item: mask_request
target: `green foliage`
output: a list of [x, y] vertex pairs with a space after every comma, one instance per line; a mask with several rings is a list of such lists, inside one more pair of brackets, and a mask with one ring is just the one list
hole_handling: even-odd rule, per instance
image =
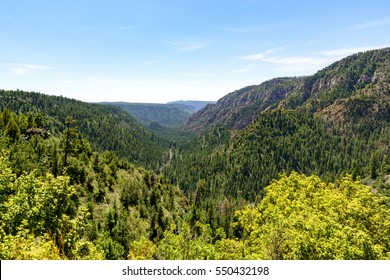
[[115, 260], [122, 259], [124, 254], [124, 249], [122, 245], [118, 242], [113, 239], [108, 232], [103, 232], [96, 241], [97, 246], [103, 251], [106, 259], [111, 260]]
[[195, 191], [197, 182], [202, 178], [206, 183], [205, 192], [208, 197], [212, 196], [222, 200], [224, 196], [236, 198], [240, 197], [253, 202], [261, 200], [263, 188], [280, 173], [285, 172], [289, 174], [293, 171], [309, 174], [316, 173], [324, 180], [331, 181], [342, 177], [345, 172], [352, 173], [357, 176], [381, 175], [385, 174], [381, 168], [390, 162], [390, 150], [387, 144], [390, 138], [390, 126], [384, 126], [372, 132], [367, 140], [365, 135], [344, 134], [342, 130], [328, 125], [310, 114], [291, 110], [276, 110], [260, 114], [256, 121], [238, 133], [223, 132], [222, 128], [216, 127], [208, 133], [189, 145], [189, 148], [177, 152], [167, 170], [168, 177], [188, 193]]
[[5, 134], [10, 137], [12, 141], [16, 141], [18, 138], [20, 134], [20, 130], [19, 127], [15, 121], [12, 116], [11, 116], [5, 128]]
[[2, 238], [2, 243], [0, 243], [0, 259], [25, 260], [57, 260], [61, 259], [61, 255], [58, 248], [53, 240], [46, 234], [43, 236], [37, 237], [32, 234], [27, 230], [21, 230], [16, 236], [8, 235]]
[[390, 245], [390, 209], [384, 205], [384, 198], [380, 195], [375, 195], [371, 192], [370, 188], [352, 180], [350, 176], [345, 177], [334, 184], [327, 184], [323, 182], [316, 176], [306, 176], [293, 173], [288, 177], [284, 175], [279, 179], [266, 188], [266, 194], [263, 200], [255, 207], [247, 207], [237, 212], [237, 219], [236, 226], [241, 232], [245, 249], [245, 258], [250, 259], [389, 259]]
[[[151, 169], [158, 171], [163, 161], [163, 155], [169, 146], [169, 142], [158, 136], [143, 126], [129, 114], [116, 107], [112, 106], [96, 104], [91, 104], [62, 97], [45, 95], [33, 92], [13, 91], [0, 90], [0, 110], [7, 108], [18, 114], [29, 114], [26, 118], [26, 126], [35, 127], [42, 127], [48, 130], [53, 135], [59, 135], [66, 127], [66, 118], [70, 116], [77, 121], [77, 128], [83, 136], [88, 138], [94, 148], [100, 151], [108, 150], [113, 151], [122, 158]], [[7, 122], [4, 126], [8, 124], [8, 113], [3, 113], [2, 120]]]
[[156, 247], [154, 243], [148, 239], [143, 236], [142, 235], [139, 241], [133, 241], [131, 245], [131, 248], [128, 255], [128, 259], [131, 260], [150, 260], [154, 259], [156, 251]]
[[15, 118], [15, 122], [21, 124], [21, 137], [11, 142], [6, 134], [0, 134], [0, 148], [3, 149], [0, 155], [0, 256], [4, 259], [123, 259], [128, 256], [131, 244], [142, 236], [147, 236], [151, 226], [158, 231], [156, 238], [161, 240], [168, 223], [178, 223], [186, 208], [186, 199], [177, 188], [167, 184], [165, 179], [151, 172], [136, 168], [131, 164], [118, 158], [113, 152], [98, 153], [93, 151], [88, 141], [82, 137], [70, 119], [63, 135], [44, 137], [40, 134], [26, 136], [29, 119], [31, 124], [31, 114], [15, 116], [10, 113], [10, 119]]
[[[201, 133], [196, 136], [183, 130], [164, 127], [155, 122], [148, 126], [160, 135], [151, 132], [121, 110], [113, 107], [85, 103], [60, 97], [17, 91], [0, 91], [0, 190], [0, 258], [5, 259], [290, 259], [390, 259], [390, 249], [390, 145], [389, 48], [355, 55], [332, 65], [312, 76], [297, 78], [280, 78], [236, 91], [193, 116], [193, 129]], [[134, 162], [155, 171], [134, 167]]]
[[6, 127], [10, 120], [11, 120], [12, 116], [10, 110], [7, 108], [6, 107], [0, 115], [0, 127], [2, 128]]
[[170, 260], [180, 259], [195, 260], [199, 260], [216, 259], [216, 252], [212, 242], [211, 244], [212, 239], [210, 226], [206, 224], [202, 224], [198, 223], [197, 226], [200, 230], [195, 234], [191, 232], [191, 228], [188, 224], [184, 223], [178, 230], [177, 234], [174, 233], [175, 227], [171, 228], [171, 230], [165, 232], [164, 237], [159, 244], [158, 253], [159, 258]]
[[75, 249], [73, 250], [74, 258], [78, 260], [101, 260], [105, 259], [105, 255], [102, 249], [92, 243], [92, 242], [84, 240], [79, 240], [75, 245]]
[[14, 194], [4, 204], [6, 214], [3, 216], [3, 220], [6, 224], [4, 228], [7, 233], [14, 234], [21, 229], [20, 227], [30, 230], [39, 235], [44, 234], [49, 227], [51, 229], [51, 233], [54, 237], [58, 237], [65, 216], [74, 214], [75, 202], [71, 199], [75, 191], [74, 187], [69, 185], [69, 178], [60, 176], [56, 178], [49, 174], [44, 178], [37, 178], [33, 172], [22, 176], [16, 179], [13, 185]]
[[244, 242], [240, 240], [230, 239], [222, 239], [216, 243], [216, 249], [219, 253], [219, 259], [224, 260], [243, 260], [245, 256], [244, 243]]

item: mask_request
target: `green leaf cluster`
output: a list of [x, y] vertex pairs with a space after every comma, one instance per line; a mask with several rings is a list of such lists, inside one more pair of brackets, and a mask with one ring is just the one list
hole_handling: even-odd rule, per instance
[[273, 182], [265, 189], [266, 194], [263, 200], [255, 207], [248, 206], [236, 213], [237, 221], [235, 225], [241, 234], [245, 249], [245, 258], [252, 259], [338, 259], [388, 259], [390, 255], [390, 209], [385, 205], [383, 196], [373, 194], [370, 188], [357, 181], [352, 180], [351, 176], [347, 176], [334, 183], [323, 183], [318, 176], [307, 176], [292, 172], [290, 176], [283, 175], [279, 180]]

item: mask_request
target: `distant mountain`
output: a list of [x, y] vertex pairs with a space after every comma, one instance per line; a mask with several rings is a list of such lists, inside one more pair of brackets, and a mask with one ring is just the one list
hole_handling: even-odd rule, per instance
[[[389, 73], [390, 65], [390, 48], [386, 48], [352, 55], [329, 66], [311, 76], [295, 78], [278, 78], [267, 81], [259, 85], [249, 86], [229, 94], [222, 98], [214, 105], [207, 106], [189, 118], [188, 125], [192, 130], [201, 131], [213, 125], [223, 125], [230, 128], [241, 129], [248, 125], [263, 111], [277, 108], [294, 109], [311, 112], [333, 121], [344, 121], [351, 124], [362, 114], [367, 115], [376, 120], [387, 118], [389, 113], [390, 104], [389, 89], [390, 77]], [[369, 120], [366, 117], [363, 121]]]
[[188, 126], [194, 130], [201, 131], [210, 126], [215, 125], [224, 125], [230, 128], [243, 128], [252, 122], [260, 112], [275, 104], [287, 96], [286, 95], [298, 87], [303, 80], [303, 78], [278, 78], [253, 86], [249, 86], [233, 92], [220, 99], [216, 104], [209, 104], [204, 108], [191, 116], [188, 121]]
[[115, 106], [120, 108], [130, 114], [137, 119], [146, 126], [150, 126], [152, 123], [156, 123], [162, 126], [169, 127], [179, 127], [185, 124], [188, 120], [190, 116], [206, 106], [207, 104], [211, 104], [216, 103], [211, 101], [173, 101], [166, 104], [148, 103], [140, 103], [118, 102], [103, 102], [100, 104], [107, 104]]
[[190, 106], [194, 108], [196, 112], [202, 109], [208, 105], [209, 104], [214, 104], [217, 102], [213, 101], [193, 101], [189, 100], [185, 101], [181, 100], [179, 101], [174, 101], [166, 103], [168, 104], [181, 104]]
[[150, 124], [155, 122], [163, 126], [170, 127], [176, 127], [184, 125], [187, 121], [190, 115], [196, 111], [193, 107], [185, 104], [165, 104], [143, 103], [114, 102], [104, 102], [100, 104], [107, 104], [115, 106], [125, 111], [137, 119], [146, 126], [149, 126]]
[[34, 92], [14, 91], [10, 91], [0, 90], [0, 110], [7, 108], [17, 113], [36, 113], [41, 115], [45, 126], [53, 134], [57, 134], [63, 132], [65, 128], [65, 120], [67, 116], [71, 116], [78, 121], [76, 124], [79, 131], [86, 137], [97, 150], [106, 150], [115, 151], [117, 155], [139, 165], [157, 170], [160, 164], [163, 160], [163, 154], [168, 148], [168, 142], [164, 140], [148, 129], [140, 124], [136, 119], [117, 107], [107, 105], [87, 103], [59, 96], [50, 96]]

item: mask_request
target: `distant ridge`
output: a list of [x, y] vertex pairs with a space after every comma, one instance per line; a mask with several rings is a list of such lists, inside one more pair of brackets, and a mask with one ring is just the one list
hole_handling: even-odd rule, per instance
[[168, 104], [180, 104], [192, 106], [196, 111], [198, 111], [202, 109], [208, 105], [209, 104], [214, 104], [217, 102], [215, 101], [204, 101], [186, 100], [182, 100], [178, 101], [174, 101], [166, 103]]
[[156, 123], [162, 126], [169, 127], [178, 127], [184, 125], [192, 114], [203, 108], [212, 101], [176, 101], [172, 102], [168, 102], [167, 104], [149, 103], [142, 103], [120, 102], [103, 102], [100, 104], [111, 105], [118, 107], [131, 115], [140, 121], [143, 125], [148, 126], [153, 123]]
[[[249, 86], [233, 92], [223, 97], [215, 104], [207, 106], [191, 116], [187, 124], [193, 131], [203, 131], [214, 125], [222, 125], [229, 128], [240, 129], [244, 128], [254, 121], [261, 112], [278, 108], [303, 110], [321, 115], [325, 118], [354, 121], [351, 112], [356, 111], [356, 106], [366, 106], [366, 114], [374, 114], [372, 118], [388, 118], [390, 98], [389, 90], [390, 78], [390, 48], [385, 48], [354, 54], [334, 63], [310, 76], [302, 77], [275, 78], [257, 85]], [[370, 107], [366, 104], [370, 98]]]
[[187, 121], [190, 115], [196, 111], [192, 106], [181, 104], [167, 104], [145, 103], [114, 102], [104, 102], [100, 104], [111, 105], [121, 109], [140, 121], [143, 125], [148, 126], [152, 123], [156, 122], [160, 125], [167, 127], [178, 127], [184, 125]]

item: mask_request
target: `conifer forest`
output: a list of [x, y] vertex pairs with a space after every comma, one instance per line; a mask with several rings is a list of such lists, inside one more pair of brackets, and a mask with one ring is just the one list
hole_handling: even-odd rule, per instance
[[359, 53], [346, 57], [309, 76], [275, 78], [257, 85], [251, 85], [228, 94], [216, 102], [196, 109], [190, 105], [153, 106], [146, 104], [89, 103], [63, 97], [18, 90], [0, 90], [0, 259], [129, 260], [335, 260], [390, 259], [390, 47]]

